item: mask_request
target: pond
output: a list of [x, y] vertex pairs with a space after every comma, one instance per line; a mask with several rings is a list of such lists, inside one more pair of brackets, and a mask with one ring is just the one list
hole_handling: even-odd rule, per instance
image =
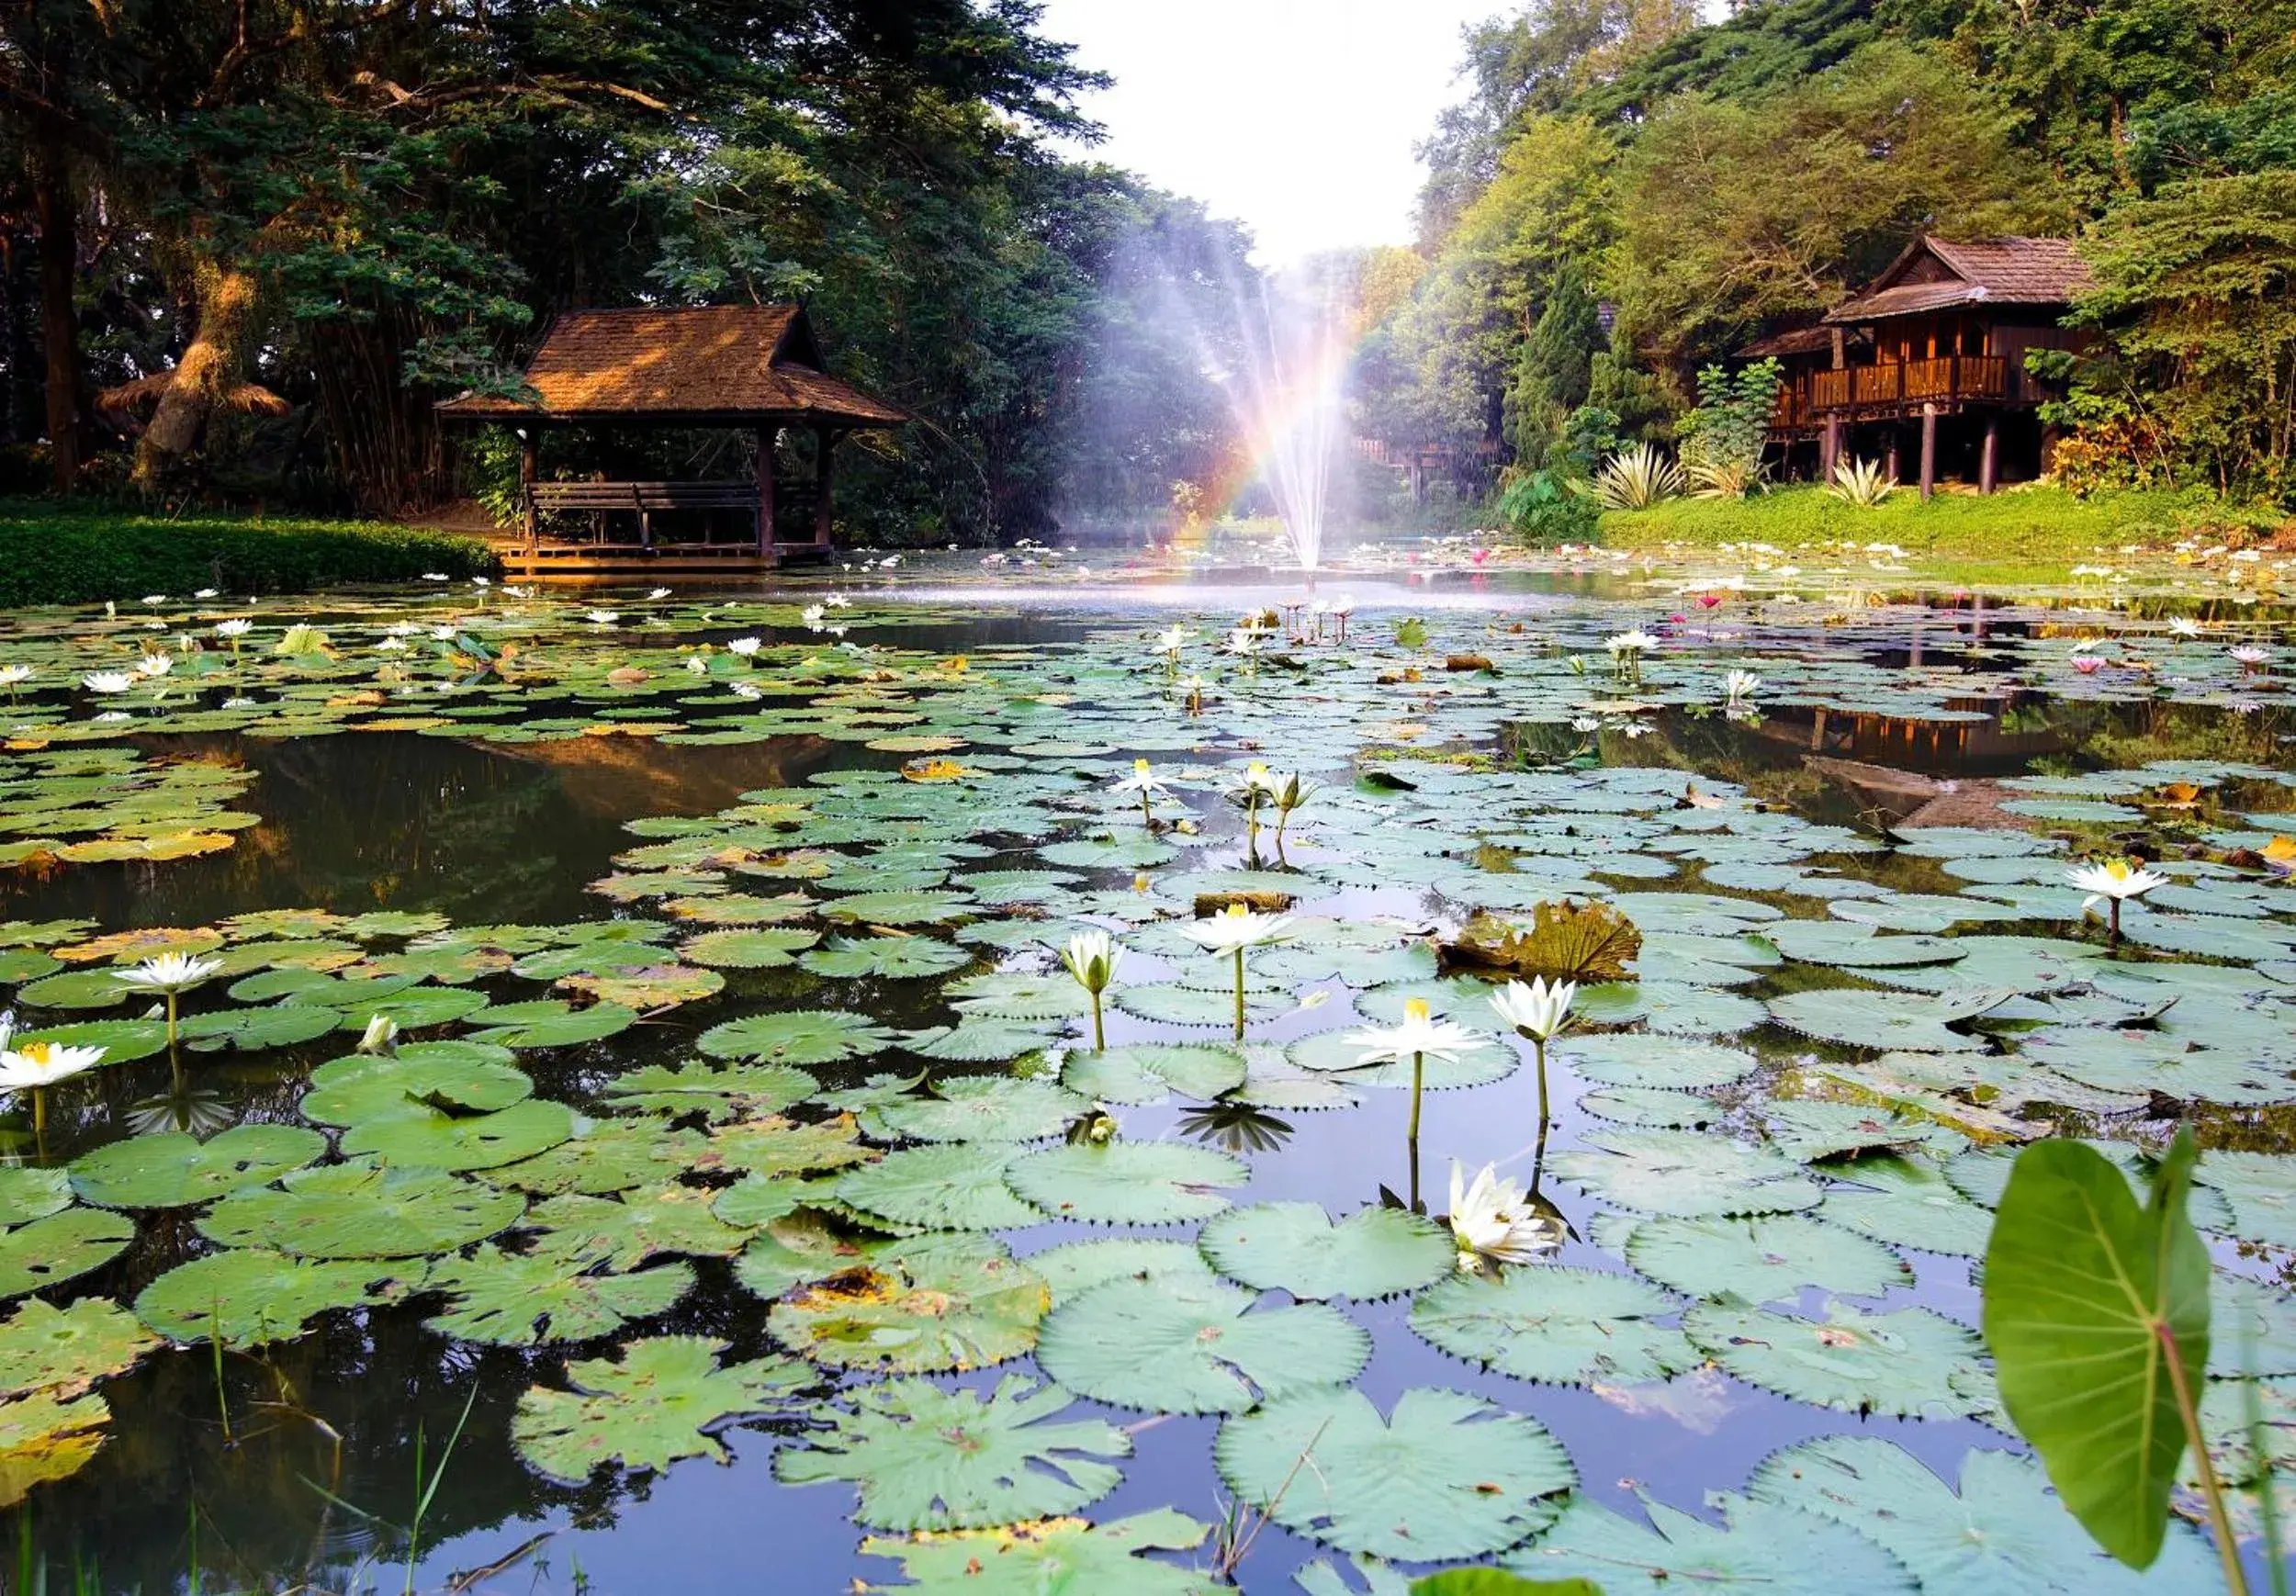
[[[1604, 560], [1566, 571], [1110, 579], [914, 560], [757, 591], [446, 590], [242, 604], [178, 597], [0, 622], [0, 665], [30, 668], [0, 714], [0, 994], [28, 1042], [101, 1048], [94, 1067], [8, 1096], [0, 1127], [0, 1486], [13, 1590], [1069, 1590], [1397, 1592], [1431, 1566], [1480, 1561], [1621, 1590], [2216, 1590], [2215, 1556], [2189, 1523], [2142, 1578], [2093, 1550], [1999, 1411], [1973, 1277], [2015, 1149], [2041, 1136], [2086, 1138], [2136, 1176], [2182, 1121], [2205, 1147], [2192, 1208], [2215, 1259], [2211, 1451], [2234, 1481], [2296, 1456], [2296, 887], [2295, 673], [2273, 605], [2129, 603], [2099, 590], [1972, 597], [1782, 573], [1699, 579]], [[1522, 1188], [1514, 1261], [1463, 1258], [1447, 1220], [1485, 1165]], [[1493, 1011], [1501, 980], [1536, 968], [1578, 977], [1568, 1026], [1542, 1046]], [[2070, 870], [2133, 852], [2168, 878], [2107, 922]], [[1119, 951], [1098, 1004], [1063, 964], [1072, 937], [1101, 931]], [[169, 953], [193, 961], [174, 995], [117, 976]], [[2252, 1386], [2266, 1416], [2261, 1462], [2240, 1418]]]

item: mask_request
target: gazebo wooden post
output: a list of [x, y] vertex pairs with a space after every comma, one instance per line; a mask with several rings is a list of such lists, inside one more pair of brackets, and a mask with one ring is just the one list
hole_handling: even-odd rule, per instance
[[816, 470], [813, 542], [825, 549], [831, 543], [832, 517], [833, 450], [839, 437], [836, 431], [827, 427], [816, 427]]
[[538, 426], [520, 429], [521, 445], [520, 479], [523, 510], [523, 533], [525, 547], [530, 554], [535, 550], [538, 541], [538, 512], [534, 491], [538, 477]]
[[759, 504], [757, 513], [757, 550], [760, 558], [774, 558], [776, 505], [774, 476], [776, 450], [780, 427], [769, 423], [757, 429], [757, 474]]
[[2000, 415], [1998, 410], [1989, 409], [1986, 413], [1980, 459], [1979, 487], [1982, 494], [1990, 495], [1996, 490], [1998, 477], [1998, 444]]

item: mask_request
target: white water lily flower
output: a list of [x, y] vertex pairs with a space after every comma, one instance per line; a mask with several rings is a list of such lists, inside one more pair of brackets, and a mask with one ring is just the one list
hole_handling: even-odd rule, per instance
[[754, 657], [762, 646], [761, 640], [752, 635], [731, 639], [726, 646], [729, 653], [744, 658]]
[[1604, 646], [1615, 657], [1628, 654], [1638, 654], [1655, 647], [1659, 640], [1638, 628], [1605, 638]]
[[1229, 654], [1247, 658], [1256, 656], [1262, 641], [1258, 633], [1250, 630], [1239, 628], [1232, 631], [1221, 651]]
[[82, 677], [83, 685], [89, 691], [100, 694], [114, 694], [128, 691], [135, 685], [136, 679], [133, 675], [123, 672], [96, 672]]
[[140, 658], [137, 665], [137, 672], [144, 678], [156, 678], [166, 674], [173, 669], [174, 661], [173, 657], [163, 654], [146, 654]]
[[1211, 952], [1229, 953], [1289, 938], [1293, 923], [1291, 916], [1266, 915], [1253, 912], [1241, 903], [1232, 903], [1223, 911], [1180, 927], [1179, 933]]
[[506, 585], [502, 590], [508, 596], [523, 600], [534, 597], [537, 590], [530, 586]]
[[807, 606], [801, 611], [801, 620], [809, 629], [819, 630], [824, 626], [826, 616], [826, 607], [820, 604]]
[[167, 595], [163, 594], [151, 594], [143, 596], [141, 602], [148, 606], [155, 606], [165, 603], [167, 600]]
[[1109, 986], [1123, 955], [1123, 950], [1105, 930], [1090, 930], [1074, 935], [1061, 956], [1063, 963], [1080, 986], [1096, 997]]
[[673, 590], [667, 587], [655, 587], [647, 595], [648, 601], [658, 601], [670, 596]]
[[166, 993], [180, 993], [201, 983], [222, 969], [221, 961], [171, 951], [152, 956], [134, 967], [112, 972], [113, 979], [130, 987]]
[[204, 588], [196, 590], [192, 597], [197, 600], [209, 600], [218, 596], [218, 590], [211, 588]]
[[398, 1023], [388, 1015], [372, 1015], [366, 1023], [355, 1051], [361, 1053], [378, 1054], [393, 1051], [400, 1028]]
[[1563, 1028], [1577, 991], [1576, 983], [1559, 981], [1550, 984], [1540, 977], [1528, 983], [1511, 980], [1503, 990], [1491, 996], [1491, 1006], [1509, 1026], [1544, 1044]]
[[433, 627], [429, 635], [433, 640], [452, 642], [459, 635], [456, 626], [449, 624]]
[[584, 618], [594, 624], [602, 626], [610, 625], [620, 620], [620, 613], [609, 611], [593, 609], [586, 612]]
[[2077, 867], [2069, 872], [2068, 884], [2091, 894], [2082, 905], [2085, 911], [2101, 902], [2117, 903], [2140, 896], [2161, 886], [2170, 884], [2173, 878], [2138, 865], [2124, 858], [2100, 863]]
[[235, 639], [243, 636], [253, 629], [253, 623], [247, 618], [233, 617], [216, 623], [213, 629], [216, 635], [228, 639]]
[[1345, 1036], [1344, 1043], [1367, 1050], [1358, 1058], [1358, 1066], [1388, 1062], [1407, 1062], [1416, 1058], [1435, 1058], [1450, 1062], [1485, 1040], [1482, 1037], [1448, 1020], [1433, 1020], [1428, 1000], [1414, 997], [1405, 1002], [1403, 1021], [1395, 1027], [1366, 1028]]
[[421, 574], [419, 579], [429, 582], [443, 583], [451, 579], [446, 573], [435, 572], [425, 572]]
[[35, 673], [31, 667], [20, 663], [0, 666], [0, 686], [12, 688], [32, 679]]
[[698, 676], [705, 676], [708, 669], [707, 660], [700, 654], [689, 655], [684, 662], [684, 669], [690, 673]]
[[491, 579], [480, 576], [470, 579], [470, 585], [475, 589], [483, 590], [491, 587]]
[[1499, 1176], [1493, 1164], [1486, 1164], [1470, 1186], [1465, 1181], [1461, 1165], [1454, 1159], [1451, 1168], [1450, 1225], [1457, 1248], [1458, 1268], [1465, 1272], [1479, 1272], [1487, 1264], [1521, 1264], [1559, 1248], [1564, 1239], [1561, 1224], [1537, 1213], [1514, 1181]]
[[2231, 658], [2245, 666], [2260, 665], [2270, 658], [2270, 651], [2267, 646], [2252, 644], [2246, 644], [2234, 646], [2230, 651]]
[[2189, 638], [2200, 635], [2202, 628], [2198, 619], [2186, 616], [2176, 616], [2169, 619], [2167, 623], [2168, 630], [2177, 636]]
[[95, 1066], [103, 1060], [107, 1050], [99, 1046], [68, 1046], [41, 1042], [28, 1042], [19, 1049], [0, 1049], [0, 1091], [39, 1090]]
[[1157, 635], [1156, 643], [1158, 651], [1175, 659], [1193, 636], [1193, 633], [1187, 628], [1176, 624]]
[[396, 636], [386, 636], [377, 646], [378, 651], [387, 652], [404, 652], [408, 646], [403, 638]]
[[1741, 669], [1732, 669], [1725, 679], [1727, 698], [1733, 703], [1741, 702], [1754, 694], [1761, 685], [1761, 679], [1756, 674]]

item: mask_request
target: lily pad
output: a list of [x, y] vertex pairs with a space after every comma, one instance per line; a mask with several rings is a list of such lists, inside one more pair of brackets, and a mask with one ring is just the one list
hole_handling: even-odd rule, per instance
[[328, 1151], [324, 1136], [298, 1127], [270, 1124], [243, 1124], [225, 1130], [205, 1143], [183, 1132], [168, 1132], [111, 1143], [82, 1156], [71, 1168], [72, 1186], [84, 1201], [111, 1208], [156, 1208], [195, 1205], [244, 1186], [265, 1185], [283, 1175], [314, 1162]]
[[1879, 1296], [1892, 1287], [1912, 1284], [1912, 1272], [1885, 1246], [1849, 1231], [1796, 1214], [1770, 1214], [1757, 1217], [1650, 1219], [1638, 1224], [1624, 1252], [1628, 1263], [1643, 1275], [1692, 1297], [1719, 1297], [1731, 1292], [1753, 1304], [1796, 1299], [1803, 1287], [1814, 1287], [1836, 1295]]
[[1097, 1526], [1072, 1518], [1055, 1518], [985, 1531], [921, 1535], [914, 1539], [866, 1538], [860, 1548], [865, 1556], [898, 1559], [909, 1583], [860, 1588], [870, 1596], [1035, 1596], [1058, 1590], [1124, 1592], [1124, 1596], [1223, 1596], [1227, 1587], [1195, 1570], [1146, 1559], [1143, 1552], [1194, 1550], [1208, 1534], [1207, 1526], [1167, 1507]]
[[1933, 1418], [1964, 1417], [1994, 1411], [1998, 1400], [1977, 1333], [1929, 1309], [1911, 1308], [1870, 1314], [1837, 1300], [1822, 1323], [1729, 1303], [1699, 1304], [1685, 1315], [1684, 1327], [1691, 1339], [1736, 1377], [1793, 1399], [1854, 1412]]
[[828, 1410], [826, 1427], [809, 1433], [805, 1448], [784, 1447], [774, 1456], [775, 1475], [787, 1485], [848, 1480], [859, 1489], [858, 1523], [903, 1531], [970, 1528], [1075, 1512], [1116, 1489], [1122, 1473], [1105, 1459], [1130, 1456], [1132, 1444], [1124, 1432], [1101, 1421], [1048, 1422], [1071, 1405], [1067, 1392], [1007, 1375], [989, 1395], [965, 1389], [945, 1390], [923, 1379], [899, 1379], [856, 1390], [850, 1411]]
[[865, 1247], [862, 1261], [791, 1292], [770, 1309], [768, 1324], [778, 1340], [827, 1366], [911, 1373], [984, 1367], [1021, 1355], [1033, 1349], [1050, 1299], [1043, 1281], [991, 1239], [965, 1235], [928, 1235]]
[[76, 1395], [98, 1381], [129, 1369], [159, 1343], [132, 1315], [107, 1298], [86, 1298], [62, 1309], [39, 1298], [26, 1298], [0, 1324], [0, 1394], [12, 1398], [35, 1389], [66, 1397]]
[[135, 1234], [134, 1222], [123, 1215], [99, 1208], [74, 1206], [0, 1232], [0, 1298], [15, 1297], [57, 1285], [101, 1266], [124, 1251]]
[[1366, 1300], [1416, 1290], [1444, 1277], [1454, 1268], [1455, 1248], [1446, 1232], [1434, 1222], [1399, 1208], [1366, 1208], [1334, 1224], [1320, 1204], [1307, 1202], [1276, 1202], [1232, 1209], [1207, 1223], [1199, 1239], [1203, 1253], [1222, 1274], [1257, 1289], [1282, 1289], [1300, 1300], [1339, 1297]]
[[1501, 1566], [1532, 1579], [1585, 1579], [1607, 1596], [1678, 1596], [1685, 1590], [1761, 1591], [1773, 1596], [1829, 1596], [1851, 1590], [1864, 1596], [1917, 1596], [1924, 1588], [1874, 1542], [1840, 1523], [1777, 1505], [1724, 1494], [1716, 1501], [1724, 1518], [1719, 1524], [1643, 1498], [1650, 1523], [1639, 1524], [1587, 1496], [1575, 1499], [1551, 1529], [1530, 1546], [1506, 1557]]
[[680, 1118], [697, 1113], [712, 1123], [774, 1115], [808, 1098], [819, 1086], [814, 1076], [786, 1064], [752, 1064], [716, 1069], [697, 1062], [676, 1065], [647, 1065], [620, 1074], [607, 1088], [605, 1101], [609, 1107]]
[[1686, 1217], [1749, 1214], [1794, 1210], [1815, 1207], [1825, 1193], [1794, 1161], [1768, 1149], [1685, 1131], [1605, 1130], [1586, 1134], [1581, 1142], [1592, 1151], [1562, 1153], [1551, 1163], [1556, 1175], [1586, 1186], [1608, 1201], [1646, 1213]]
[[716, 1361], [726, 1343], [697, 1336], [666, 1336], [632, 1342], [618, 1358], [579, 1361], [568, 1366], [568, 1392], [535, 1386], [521, 1396], [510, 1432], [514, 1449], [539, 1474], [571, 1484], [583, 1483], [600, 1465], [617, 1463], [628, 1470], [663, 1470], [681, 1458], [701, 1456], [730, 1462], [729, 1456], [710, 1431], [735, 1418], [778, 1411], [791, 1406], [814, 1376], [798, 1360], [776, 1356], [721, 1367]]
[[696, 1045], [707, 1057], [801, 1065], [830, 1063], [881, 1051], [895, 1040], [895, 1033], [862, 1015], [842, 1010], [800, 1010], [752, 1016], [714, 1026], [700, 1036]]
[[1006, 1185], [1011, 1156], [1006, 1149], [966, 1143], [947, 1143], [904, 1150], [839, 1178], [835, 1188], [839, 1199], [898, 1225], [949, 1231], [983, 1231], [1019, 1227], [1037, 1222], [1043, 1216]]
[[1155, 1225], [1205, 1218], [1228, 1207], [1228, 1199], [1210, 1188], [1243, 1186], [1249, 1171], [1240, 1161], [1213, 1150], [1170, 1142], [1117, 1141], [1100, 1145], [1081, 1144], [1056, 1147], [1026, 1155], [1013, 1162], [1007, 1177], [1012, 1190], [1044, 1211], [1059, 1217], [1091, 1222]]
[[1680, 1329], [1653, 1321], [1677, 1312], [1683, 1305], [1660, 1289], [1628, 1275], [1556, 1266], [1510, 1268], [1496, 1278], [1458, 1272], [1414, 1300], [1411, 1315], [1412, 1329], [1443, 1351], [1524, 1379], [1544, 1382], [1618, 1385], [1664, 1379], [1701, 1361]]
[[1165, 1102], [1172, 1090], [1190, 1098], [1209, 1100], [1243, 1085], [1247, 1073], [1244, 1054], [1232, 1048], [1211, 1044], [1137, 1043], [1114, 1046], [1098, 1052], [1071, 1051], [1063, 1067], [1063, 1085], [1086, 1097], [1111, 1104], [1149, 1105]]
[[691, 1265], [675, 1262], [629, 1274], [588, 1272], [549, 1253], [514, 1254], [484, 1245], [467, 1258], [451, 1257], [433, 1265], [424, 1286], [449, 1294], [449, 1306], [425, 1321], [429, 1329], [462, 1340], [514, 1346], [582, 1341], [614, 1333], [630, 1322], [666, 1312], [692, 1288], [695, 1278]]
[[139, 1318], [159, 1332], [181, 1343], [215, 1338], [232, 1347], [247, 1347], [296, 1338], [321, 1313], [399, 1300], [422, 1278], [421, 1264], [397, 1270], [366, 1263], [315, 1262], [261, 1248], [235, 1248], [177, 1265], [145, 1287], [134, 1305]]
[[863, 1118], [872, 1135], [884, 1140], [906, 1139], [928, 1141], [1028, 1141], [1056, 1135], [1091, 1106], [1089, 1100], [1047, 1081], [986, 1075], [955, 1077], [938, 1082], [933, 1096], [905, 1096], [870, 1110]]
[[360, 1161], [303, 1170], [285, 1176], [280, 1188], [241, 1189], [219, 1200], [196, 1225], [201, 1233], [222, 1246], [266, 1248], [310, 1258], [408, 1258], [441, 1253], [491, 1235], [517, 1221], [524, 1204], [519, 1196], [484, 1187], [435, 1169], [400, 1169]]
[[1417, 1561], [1482, 1557], [1514, 1545], [1554, 1522], [1576, 1475], [1563, 1449], [1538, 1422], [1459, 1392], [1417, 1387], [1404, 1391], [1385, 1419], [1364, 1394], [1350, 1388], [1303, 1392], [1224, 1422], [1214, 1447], [1219, 1471], [1238, 1498], [1309, 1539], [1344, 1550]]
[[463, 1116], [418, 1106], [408, 1112], [363, 1120], [343, 1132], [340, 1150], [348, 1156], [371, 1155], [388, 1165], [414, 1166], [454, 1171], [487, 1169], [524, 1160], [568, 1140], [576, 1130], [576, 1117], [566, 1105], [547, 1099], [529, 1099], [491, 1113]]
[[1041, 1367], [1068, 1389], [1115, 1405], [1166, 1412], [1241, 1412], [1259, 1401], [1315, 1387], [1344, 1384], [1361, 1370], [1370, 1353], [1370, 1339], [1357, 1325], [1329, 1307], [1314, 1303], [1255, 1310], [1255, 1298], [1232, 1287], [1170, 1274], [1153, 1278], [1120, 1278], [1082, 1292], [1058, 1308], [1045, 1323], [1037, 1357]]

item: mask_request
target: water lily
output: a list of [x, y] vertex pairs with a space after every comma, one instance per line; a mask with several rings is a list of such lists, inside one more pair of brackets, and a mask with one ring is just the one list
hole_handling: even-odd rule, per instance
[[2190, 638], [2200, 636], [2202, 629], [2200, 623], [2196, 618], [2186, 616], [2175, 616], [2168, 619], [2167, 627], [2171, 634], [2178, 637]]
[[447, 582], [451, 578], [445, 573], [433, 571], [422, 573], [419, 579], [428, 582], [438, 583]]
[[1158, 635], [1156, 640], [1157, 648], [1165, 657], [1168, 671], [1176, 670], [1182, 650], [1194, 635], [1188, 628], [1175, 624]]
[[826, 607], [820, 603], [805, 607], [801, 612], [801, 621], [810, 629], [818, 631], [824, 627], [826, 617]]
[[243, 636], [252, 630], [253, 623], [249, 619], [242, 617], [231, 617], [215, 624], [212, 629], [217, 636], [231, 640]]
[[2086, 676], [2097, 674], [2105, 662], [2101, 657], [2092, 654], [2078, 654], [2072, 658], [2071, 662], [2077, 672]]
[[1235, 989], [1234, 1036], [1241, 1040], [1245, 1027], [1245, 954], [1248, 949], [1289, 939], [1293, 923], [1289, 916], [1253, 913], [1243, 902], [1232, 903], [1222, 911], [1180, 927], [1180, 933], [1212, 953], [1232, 956]]
[[18, 1048], [10, 1046], [14, 1029], [12, 1016], [0, 1016], [0, 1092], [29, 1091], [33, 1099], [35, 1136], [44, 1136], [46, 1110], [45, 1088], [95, 1066], [104, 1058], [107, 1050], [98, 1046], [69, 1046], [42, 1042], [28, 1042]]
[[168, 596], [163, 592], [158, 594], [149, 594], [142, 597], [141, 602], [147, 606], [153, 607], [165, 603]]
[[12, 707], [17, 701], [17, 691], [21, 684], [32, 679], [35, 673], [30, 666], [19, 663], [0, 666], [0, 686], [6, 686], [8, 690]]
[[400, 1028], [396, 1020], [387, 1015], [370, 1015], [355, 1051], [366, 1054], [379, 1054], [395, 1053]]
[[672, 590], [667, 587], [658, 587], [650, 590], [647, 596], [648, 601], [658, 602], [670, 596]]
[[1424, 998], [1411, 998], [1404, 1005], [1404, 1020], [1396, 1027], [1368, 1028], [1349, 1034], [1343, 1041], [1365, 1049], [1358, 1060], [1358, 1067], [1410, 1058], [1412, 1067], [1412, 1104], [1407, 1137], [1415, 1149], [1419, 1134], [1424, 1060], [1431, 1055], [1449, 1062], [1477, 1045], [1483, 1039], [1451, 1021], [1432, 1019], [1430, 1003]]
[[1254, 860], [1257, 859], [1261, 805], [1274, 796], [1274, 781], [1265, 762], [1255, 761], [1248, 764], [1242, 780], [1229, 790], [1228, 798], [1244, 808], [1247, 826], [1247, 850]]
[[1457, 1160], [1451, 1165], [1450, 1223], [1461, 1272], [1479, 1273], [1487, 1265], [1522, 1264], [1561, 1246], [1563, 1228], [1552, 1218], [1540, 1214], [1514, 1181], [1498, 1175], [1495, 1165], [1487, 1163], [1469, 1186]]
[[1192, 717], [1200, 716], [1203, 712], [1203, 694], [1206, 685], [1201, 676], [1192, 675], [1179, 681], [1178, 686], [1187, 694], [1186, 713]]
[[762, 647], [761, 640], [754, 636], [745, 636], [729, 640], [726, 646], [729, 652], [746, 660], [751, 659]]
[[203, 983], [223, 968], [221, 961], [171, 951], [151, 956], [134, 967], [112, 972], [113, 979], [130, 988], [160, 992], [166, 997], [167, 1040], [172, 1050], [177, 1039], [178, 1001], [181, 994]]
[[1761, 678], [1757, 674], [1742, 669], [1731, 669], [1725, 678], [1726, 698], [1731, 706], [1742, 706], [1761, 686]]
[[[2245, 669], [2253, 669], [2265, 664], [2271, 657], [2269, 647], [2254, 644], [2244, 644], [2233, 647], [2230, 651], [2230, 657]], [[0, 671], [0, 679], [4, 679], [5, 673]]]
[[841, 593], [831, 593], [825, 597], [824, 603], [827, 608], [833, 609], [850, 608], [851, 603], [850, 596]]
[[1264, 767], [1257, 767], [1268, 800], [1276, 805], [1278, 816], [1276, 831], [1277, 852], [1279, 861], [1285, 859], [1286, 835], [1291, 815], [1305, 804], [1317, 789], [1298, 772], [1269, 774]]
[[1610, 655], [1615, 674], [1623, 680], [1639, 681], [1641, 659], [1644, 653], [1655, 647], [1658, 640], [1638, 627], [1605, 638], [1604, 646]]
[[1138, 794], [1145, 824], [1153, 827], [1154, 824], [1152, 808], [1153, 800], [1159, 795], [1168, 795], [1169, 790], [1166, 784], [1154, 774], [1150, 762], [1143, 758], [1134, 759], [1132, 774], [1115, 784], [1113, 791], [1120, 794]]
[[2149, 870], [2126, 857], [2077, 867], [2068, 874], [2069, 884], [2090, 894], [2081, 905], [2085, 916], [2101, 903], [2109, 905], [2109, 938], [2116, 945], [2121, 938], [2122, 904], [2171, 882], [2172, 877]]
[[619, 621], [621, 617], [618, 612], [592, 609], [585, 612], [584, 618], [591, 623], [601, 627], [611, 625]]
[[1543, 1046], [1565, 1027], [1577, 991], [1576, 983], [1558, 981], [1550, 984], [1540, 977], [1528, 983], [1513, 980], [1490, 1000], [1494, 1010], [1512, 1028]]
[[708, 661], [702, 654], [688, 655], [684, 662], [684, 669], [691, 674], [698, 676], [706, 676], [708, 669]]
[[1064, 965], [1092, 999], [1095, 1052], [1105, 1050], [1102, 1006], [1102, 997], [1121, 961], [1123, 950], [1106, 931], [1093, 930], [1074, 935], [1061, 956]]
[[137, 666], [138, 674], [147, 679], [156, 679], [168, 673], [173, 668], [174, 662], [173, 657], [163, 653], [147, 653], [139, 659]]
[[108, 671], [91, 673], [82, 678], [83, 685], [90, 691], [100, 694], [116, 694], [129, 691], [135, 684], [136, 679], [133, 675], [124, 672]]
[[1534, 1041], [1538, 1094], [1539, 1149], [1543, 1152], [1549, 1117], [1547, 1052], [1548, 1041], [1565, 1028], [1577, 990], [1576, 983], [1558, 981], [1550, 984], [1542, 978], [1536, 978], [1528, 984], [1514, 980], [1491, 998], [1491, 1006], [1507, 1025]]

